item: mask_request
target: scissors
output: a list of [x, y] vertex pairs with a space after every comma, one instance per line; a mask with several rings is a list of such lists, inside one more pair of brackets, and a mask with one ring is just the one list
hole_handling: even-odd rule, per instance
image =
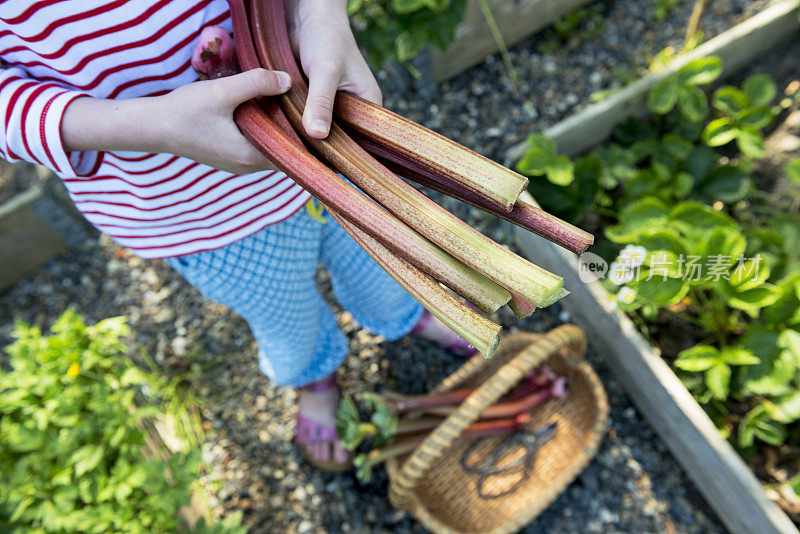
[[[460, 465], [466, 472], [479, 475], [477, 482], [477, 491], [480, 498], [487, 499], [492, 499], [501, 497], [513, 492], [522, 481], [526, 479], [533, 467], [536, 455], [540, 447], [554, 436], [557, 429], [557, 422], [551, 422], [531, 431], [523, 431], [512, 434], [497, 445], [482, 462], [471, 464], [467, 460], [483, 440], [479, 439], [472, 443], [465, 451], [460, 460]], [[509, 488], [499, 493], [486, 493], [485, 484], [490, 477], [511, 474], [523, 470], [522, 476]], [[517, 451], [520, 446], [526, 451], [522, 456], [510, 462], [502, 461]]]

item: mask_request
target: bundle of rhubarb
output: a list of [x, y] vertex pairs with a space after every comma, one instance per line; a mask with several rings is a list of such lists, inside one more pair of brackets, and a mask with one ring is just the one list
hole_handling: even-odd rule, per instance
[[[422, 443], [424, 439], [465, 401], [476, 389], [467, 388], [444, 393], [415, 396], [405, 396], [389, 392], [381, 394], [367, 393], [361, 395], [363, 403], [370, 412], [369, 420], [362, 421], [354, 401], [349, 398], [343, 398], [337, 411], [336, 429], [344, 448], [353, 451], [368, 439], [370, 450], [359, 455], [354, 460], [358, 478], [365, 482], [369, 480], [372, 468], [390, 458], [410, 453]], [[481, 413], [479, 420], [472, 424], [459, 436], [458, 440], [469, 440], [532, 431], [533, 418], [531, 413], [552, 398], [563, 398], [566, 394], [566, 378], [555, 375], [546, 365], [537, 371], [531, 371], [517, 387]]]
[[[335, 101], [335, 121], [326, 140], [308, 137], [301, 121], [309, 88], [292, 52], [283, 0], [230, 0], [236, 56], [241, 71], [260, 67], [290, 73], [292, 88], [279, 97], [247, 102], [236, 108], [234, 118], [241, 131], [271, 162], [319, 200], [332, 217], [403, 287], [427, 309], [486, 356], [492, 355], [499, 341], [500, 326], [474, 311], [455, 296], [459, 295], [487, 314], [507, 303], [518, 317], [528, 316], [538, 307], [548, 306], [566, 294], [559, 277], [518, 256], [455, 217], [395, 173], [463, 201], [545, 237], [579, 254], [594, 241], [591, 235], [517, 198], [527, 185], [526, 178], [388, 110], [341, 91]], [[211, 78], [236, 72], [224, 37], [208, 28], [201, 37], [196, 64]], [[348, 178], [358, 189], [337, 174]]]

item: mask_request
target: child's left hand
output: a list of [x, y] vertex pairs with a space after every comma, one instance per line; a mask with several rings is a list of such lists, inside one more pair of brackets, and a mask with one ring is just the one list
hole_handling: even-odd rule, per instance
[[289, 0], [287, 5], [290, 34], [295, 51], [309, 80], [309, 93], [303, 119], [304, 127], [310, 136], [321, 139], [327, 137], [331, 124], [334, 98], [337, 90], [346, 90], [373, 102], [381, 104], [381, 93], [377, 83], [358, 48], [350, 27], [346, 11], [346, 0]]

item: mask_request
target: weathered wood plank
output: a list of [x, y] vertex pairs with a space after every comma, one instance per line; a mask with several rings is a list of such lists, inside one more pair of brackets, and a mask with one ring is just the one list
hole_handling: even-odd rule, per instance
[[[442, 81], [456, 75], [481, 61], [488, 55], [498, 52], [498, 48], [477, 1], [469, 0], [464, 21], [457, 27], [455, 40], [444, 53], [433, 49], [432, 54], [433, 70], [436, 81]], [[591, 0], [488, 0], [488, 4], [506, 43], [509, 46], [523, 39], [550, 24], [563, 15], [589, 2]]]
[[[778, 44], [797, 34], [800, 27], [798, 19], [798, 2], [794, 0], [782, 0], [747, 20], [703, 44], [694, 50], [677, 58], [661, 71], [638, 80], [624, 88], [604, 101], [591, 105], [580, 112], [546, 130], [544, 134], [555, 142], [560, 151], [568, 155], [575, 155], [584, 152], [608, 137], [616, 124], [631, 116], [642, 116], [647, 114], [646, 96], [649, 89], [665, 77], [675, 72], [688, 62], [698, 58], [712, 55], [720, 57], [723, 62], [723, 77], [729, 76], [756, 59]], [[525, 152], [527, 145], [523, 142], [510, 150], [508, 154], [510, 162], [516, 162]]]
[[67, 250], [67, 245], [34, 211], [33, 206], [44, 198], [44, 193], [41, 187], [36, 186], [11, 199], [0, 207], [0, 279], [0, 290], [5, 289], [26, 273], [38, 267], [55, 255]]
[[711, 420], [664, 361], [638, 332], [628, 317], [612, 308], [608, 294], [599, 282], [585, 283], [579, 280], [577, 256], [527, 231], [515, 228], [516, 241], [525, 256], [546, 269], [564, 276], [564, 286], [572, 292], [560, 303], [571, 313], [573, 322], [585, 330], [592, 346], [604, 359], [625, 388], [637, 408], [664, 442], [729, 530], [736, 534], [798, 533], [795, 526], [776, 504], [768, 498], [754, 475], [728, 442], [722, 438]]

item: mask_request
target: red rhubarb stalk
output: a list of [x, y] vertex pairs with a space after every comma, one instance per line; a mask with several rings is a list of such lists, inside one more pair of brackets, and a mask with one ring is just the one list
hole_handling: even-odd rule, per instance
[[[565, 378], [559, 377], [553, 383], [551, 387], [535, 391], [523, 399], [496, 404], [489, 407], [481, 413], [480, 420], [510, 417], [520, 413], [530, 411], [543, 404], [552, 397], [559, 398], [564, 396], [566, 392], [565, 387]], [[456, 410], [458, 406], [440, 406], [423, 410], [427, 413], [444, 417], [448, 416]]]
[[[370, 480], [371, 468], [391, 458], [411, 453], [427, 439], [427, 434], [420, 435], [411, 435], [394, 441], [388, 446], [359, 455], [355, 459], [354, 464], [357, 469], [357, 475], [364, 483]], [[529, 413], [521, 413], [509, 418], [493, 421], [479, 421], [469, 426], [459, 435], [458, 440], [465, 440], [508, 435], [521, 431], [528, 430], [532, 421]]]
[[508, 305], [517, 318], [524, 318], [530, 316], [534, 312], [536, 308], [533, 304], [517, 295], [512, 293]]
[[402, 161], [430, 170], [453, 184], [460, 190], [467, 191], [482, 199], [484, 203], [502, 211], [509, 211], [528, 182], [527, 178], [488, 159], [431, 130], [393, 112], [350, 93], [340, 92], [335, 99], [335, 113], [341, 120], [358, 133]]
[[[377, 400], [390, 407], [393, 413], [399, 414], [427, 411], [431, 408], [447, 406], [455, 406], [461, 403], [474, 392], [476, 388], [465, 388], [442, 393], [410, 396], [399, 395], [395, 393], [386, 393], [379, 395]], [[550, 386], [557, 378], [547, 366], [543, 366], [541, 372], [537, 373], [533, 371], [527, 374], [522, 382], [512, 391], [500, 399], [500, 402], [507, 402], [524, 398], [536, 391]]]
[[288, 72], [293, 78], [292, 88], [281, 97], [282, 107], [290, 121], [312, 147], [363, 190], [382, 205], [450, 254], [507, 289], [514, 291], [540, 306], [549, 305], [561, 296], [562, 279], [521, 258], [473, 229], [386, 169], [351, 139], [334, 123], [329, 136], [324, 140], [317, 140], [307, 135], [302, 123], [302, 115], [307, 94], [307, 87], [294, 58], [288, 38], [283, 1], [275, 0], [270, 2], [256, 1], [251, 4], [254, 41], [262, 66]]

